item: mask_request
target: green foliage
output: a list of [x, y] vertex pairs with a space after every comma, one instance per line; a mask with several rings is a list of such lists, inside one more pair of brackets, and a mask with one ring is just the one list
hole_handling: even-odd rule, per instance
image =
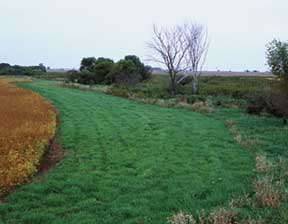
[[145, 64], [141, 62], [139, 58], [137, 56], [133, 55], [127, 55], [129, 56], [125, 56], [124, 60], [131, 60], [134, 64], [136, 67], [136, 73], [140, 75], [142, 81], [150, 78], [151, 77], [152, 69], [150, 66], [145, 66]]
[[96, 62], [96, 58], [94, 57], [86, 57], [88, 58], [84, 58], [81, 60], [80, 67], [80, 71], [85, 70], [91, 70], [91, 69]]
[[68, 76], [68, 80], [74, 82], [76, 82], [89, 85], [99, 84], [103, 84], [106, 78], [111, 72], [113, 68], [114, 64], [113, 60], [107, 58], [103, 58], [101, 57], [97, 59], [94, 57], [90, 57], [88, 58], [83, 58], [81, 62], [80, 73], [76, 72], [73, 73]]
[[274, 39], [274, 40], [270, 42], [267, 46], [267, 52], [266, 50], [268, 64], [270, 67], [273, 74], [278, 76], [280, 81], [275, 85], [271, 88], [270, 93], [266, 99], [267, 103], [269, 107], [267, 107], [272, 109], [275, 115], [281, 117], [288, 118], [288, 42], [282, 42], [278, 40]]
[[141, 79], [141, 77], [137, 72], [137, 68], [133, 61], [131, 60], [123, 60], [124, 59], [121, 60], [115, 64], [111, 72], [107, 77], [106, 79], [106, 83], [113, 84], [111, 83], [122, 84], [134, 84], [138, 83]]
[[[69, 79], [70, 81], [75, 82], [76, 81], [83, 84], [111, 84], [115, 83], [117, 84], [121, 83], [126, 84], [134, 84], [147, 79], [151, 76], [151, 67], [144, 65], [137, 56], [131, 55], [124, 58], [126, 59], [121, 60], [115, 64], [114, 64], [113, 60], [105, 58], [99, 58], [97, 59], [93, 57], [85, 58], [82, 59], [80, 69], [81, 73], [76, 74], [76, 73], [72, 75]], [[94, 78], [91, 78], [91, 74], [88, 74], [87, 71], [94, 74]]]
[[90, 71], [94, 73], [94, 82], [98, 84], [103, 83], [105, 79], [105, 78], [112, 70], [114, 65], [114, 61], [110, 59], [104, 58], [98, 58], [97, 60], [92, 67]]
[[0, 63], [0, 70], [9, 68], [10, 66], [10, 64], [6, 63]]
[[80, 74], [79, 72], [78, 81], [76, 82], [85, 84], [87, 85], [91, 85], [96, 84], [95, 81], [95, 74], [92, 72], [88, 70], [82, 70]]
[[39, 64], [39, 68], [42, 72], [46, 73], [44, 72], [47, 72], [45, 65], [42, 63]]
[[16, 65], [12, 66], [6, 63], [1, 63], [0, 66], [0, 76], [37, 76], [42, 75], [46, 73], [46, 69], [43, 65], [35, 66], [22, 66]]
[[267, 52], [266, 50], [268, 64], [270, 67], [273, 74], [278, 76], [282, 78], [288, 79], [288, 43], [286, 42], [282, 42], [278, 40], [274, 39], [274, 40], [270, 42], [267, 46]]

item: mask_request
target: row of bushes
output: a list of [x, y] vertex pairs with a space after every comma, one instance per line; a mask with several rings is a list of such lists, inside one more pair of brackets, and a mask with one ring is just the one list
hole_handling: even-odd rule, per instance
[[[247, 110], [248, 113], [255, 114], [259, 114], [266, 113], [271, 114], [277, 117], [288, 118], [288, 81], [276, 79], [257, 77], [202, 77], [199, 83], [204, 85], [203, 86], [200, 91], [200, 95], [193, 95], [191, 87], [186, 85], [179, 87], [178, 95], [174, 96], [177, 98], [183, 98], [189, 105], [198, 102], [204, 102], [210, 98], [215, 106], [238, 106]], [[148, 99], [167, 99], [171, 98], [168, 87], [167, 86], [164, 77], [160, 77], [154, 76], [151, 80], [134, 85], [135, 86], [114, 85], [111, 90], [111, 94], [123, 97], [128, 97], [133, 96], [137, 98]]]
[[129, 55], [124, 58], [116, 63], [112, 60], [108, 58], [100, 58], [96, 59], [95, 57], [83, 58], [81, 62], [80, 72], [76, 71], [72, 71], [68, 72], [68, 81], [84, 84], [92, 85], [95, 84], [114, 84], [112, 83], [121, 84], [135, 84], [146, 79], [150, 78], [152, 70], [150, 66], [144, 65], [137, 56]]
[[0, 76], [8, 75], [15, 76], [34, 76], [41, 75], [46, 73], [46, 69], [44, 65], [40, 64], [39, 66], [26, 66], [12, 65], [5, 63], [1, 63], [0, 66]]

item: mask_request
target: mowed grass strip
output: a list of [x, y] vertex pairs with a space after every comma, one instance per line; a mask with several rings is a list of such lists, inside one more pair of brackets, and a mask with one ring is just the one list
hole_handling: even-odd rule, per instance
[[102, 94], [58, 87], [54, 82], [39, 81], [20, 85], [31, 89], [50, 99], [60, 111], [61, 117], [61, 139], [68, 152], [64, 160], [41, 181], [24, 186], [8, 197], [5, 204], [0, 205], [0, 216], [5, 223], [100, 223], [104, 224], [127, 223], [167, 223], [167, 217], [182, 210], [196, 213], [204, 209], [208, 211], [227, 204], [230, 198], [239, 196], [246, 192], [251, 192], [254, 163], [253, 155], [238, 144], [223, 123], [200, 114], [185, 110], [146, 105], [120, 98]]
[[12, 188], [28, 180], [28, 178], [36, 172], [40, 160], [49, 142], [54, 136], [56, 125], [56, 114], [51, 104], [50, 104], [41, 96], [30, 91], [12, 85], [8, 79], [0, 79], [0, 197]]

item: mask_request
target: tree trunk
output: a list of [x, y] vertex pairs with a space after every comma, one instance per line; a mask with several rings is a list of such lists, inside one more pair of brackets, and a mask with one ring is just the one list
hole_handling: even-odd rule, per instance
[[194, 77], [193, 80], [193, 93], [196, 95], [200, 94], [199, 93], [199, 85], [198, 78]]
[[175, 80], [171, 80], [171, 96], [173, 96], [173, 98], [176, 94], [176, 85]]
[[174, 97], [176, 94], [177, 89], [176, 76], [175, 74], [170, 74], [170, 81], [171, 95], [172, 96]]

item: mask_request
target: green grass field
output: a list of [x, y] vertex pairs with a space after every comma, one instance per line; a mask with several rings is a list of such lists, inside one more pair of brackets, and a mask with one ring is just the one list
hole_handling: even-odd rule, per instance
[[51, 82], [38, 82], [25, 85], [51, 100], [61, 112], [61, 137], [68, 154], [58, 167], [40, 180], [19, 189], [8, 197], [7, 202], [0, 207], [0, 213], [3, 219], [11, 223], [139, 223], [165, 223], [168, 216], [180, 210], [193, 211], [212, 208], [225, 205], [231, 197], [240, 195], [245, 191], [250, 191], [249, 186], [252, 177], [253, 163], [251, 154], [237, 145], [232, 136], [221, 122], [196, 113], [183, 110], [162, 108], [155, 106], [143, 105], [123, 99], [106, 95], [67, 89], [57, 87]]
[[[255, 175], [255, 152], [260, 151], [273, 158], [285, 154], [284, 150], [287, 145], [287, 127], [282, 127], [281, 120], [269, 117], [248, 116], [238, 109], [224, 108], [217, 109], [214, 114], [207, 116], [183, 109], [167, 108], [142, 104], [132, 101], [99, 93], [58, 87], [55, 82], [38, 81], [21, 85], [37, 92], [49, 99], [59, 109], [61, 117], [60, 135], [63, 145], [67, 151], [67, 156], [60, 164], [46, 175], [29, 184], [19, 188], [8, 196], [5, 203], [0, 204], [0, 219], [4, 223], [94, 223], [108, 224], [149, 223], [155, 224], [167, 223], [167, 218], [181, 210], [195, 214], [204, 209], [208, 212], [218, 207], [226, 207], [232, 198], [237, 198], [245, 193], [253, 194], [252, 182]], [[249, 150], [240, 145], [225, 125], [225, 121], [233, 119], [245, 138], [257, 138], [262, 143]], [[269, 209], [255, 211], [244, 207], [241, 211], [243, 216], [253, 216], [258, 217], [258, 213], [263, 216], [268, 216], [274, 212]]]

